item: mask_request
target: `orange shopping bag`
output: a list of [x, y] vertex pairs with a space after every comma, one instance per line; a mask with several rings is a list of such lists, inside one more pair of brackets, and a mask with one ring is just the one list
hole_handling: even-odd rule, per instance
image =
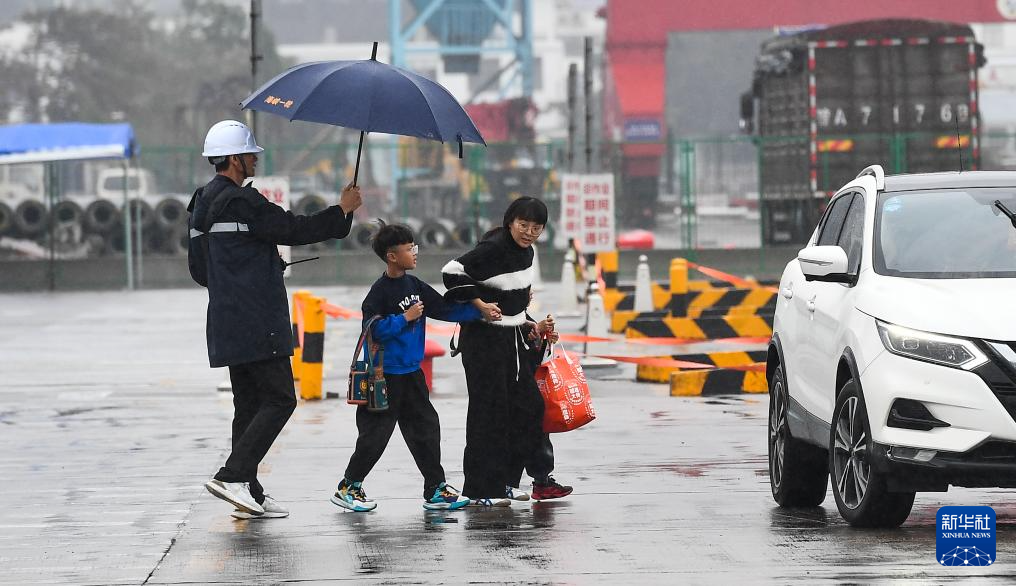
[[535, 378], [545, 404], [543, 430], [550, 433], [571, 431], [588, 423], [596, 417], [585, 376], [579, 363], [565, 351], [552, 347], [551, 358], [537, 368]]

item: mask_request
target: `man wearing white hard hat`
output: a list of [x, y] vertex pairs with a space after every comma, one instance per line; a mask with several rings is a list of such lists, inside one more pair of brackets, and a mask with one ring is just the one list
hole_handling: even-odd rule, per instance
[[207, 133], [202, 154], [215, 167], [216, 177], [196, 191], [188, 207], [190, 230], [189, 267], [193, 279], [208, 290], [206, 333], [210, 367], [229, 367], [233, 398], [232, 451], [224, 465], [205, 486], [214, 495], [235, 505], [234, 518], [267, 518], [288, 516], [288, 511], [267, 495], [257, 479], [257, 467], [297, 406], [290, 360], [294, 348], [287, 294], [283, 279], [284, 264], [276, 245], [304, 245], [347, 236], [352, 224], [352, 212], [361, 205], [360, 188], [350, 185], [343, 189], [339, 204], [308, 216], [295, 215], [270, 202], [245, 181], [255, 175], [259, 152], [263, 152], [247, 125], [228, 119], [215, 124]]

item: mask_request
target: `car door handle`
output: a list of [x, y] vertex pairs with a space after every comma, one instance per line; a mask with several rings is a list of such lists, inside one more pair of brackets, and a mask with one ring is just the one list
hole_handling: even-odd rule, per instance
[[792, 288], [788, 286], [781, 289], [781, 295], [785, 298], [789, 300], [793, 298], [794, 294]]

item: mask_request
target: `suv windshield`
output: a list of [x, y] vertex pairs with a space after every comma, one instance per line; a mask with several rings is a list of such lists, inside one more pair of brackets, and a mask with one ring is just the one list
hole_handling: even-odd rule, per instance
[[914, 278], [1016, 278], [1016, 228], [994, 204], [997, 199], [1010, 209], [1016, 210], [1016, 188], [980, 188], [976, 189], [949, 189], [883, 193], [879, 195], [876, 213], [873, 264], [876, 272], [883, 275]]

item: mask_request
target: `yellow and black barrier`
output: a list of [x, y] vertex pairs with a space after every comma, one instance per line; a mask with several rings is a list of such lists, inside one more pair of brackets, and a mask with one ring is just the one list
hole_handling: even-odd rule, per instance
[[[767, 350], [757, 351], [739, 351], [684, 354], [652, 357], [661, 359], [709, 365], [719, 368], [738, 367], [745, 367], [767, 361]], [[683, 372], [689, 369], [676, 366], [655, 364], [650, 360], [636, 365], [636, 381], [669, 383], [674, 372]]]
[[[758, 336], [772, 334], [758, 328], [758, 320], [745, 320], [740, 318], [758, 318], [771, 323], [776, 304], [775, 288], [694, 263], [680, 257], [672, 259], [669, 268], [669, 282], [651, 282], [654, 311], [638, 312], [634, 310], [634, 286], [618, 283], [619, 252], [615, 251], [597, 253], [598, 278], [605, 309], [610, 315], [610, 331], [617, 333], [626, 332], [632, 322], [643, 320], [656, 320], [682, 318], [721, 319], [720, 323], [706, 323], [707, 328], [714, 329], [729, 318], [735, 318], [732, 323], [733, 328], [747, 328], [748, 334], [735, 333], [728, 336], [729, 331], [719, 327], [725, 337]], [[718, 281], [689, 280], [689, 269], [695, 269]], [[696, 336], [695, 328], [686, 324], [680, 327]], [[658, 335], [649, 337], [675, 337], [658, 330]]]
[[[671, 295], [668, 282], [661, 282], [651, 281], [651, 294], [654, 310], [659, 311], [665, 311], [670, 303]], [[622, 284], [617, 287], [620, 297], [616, 304], [616, 311], [634, 311], [635, 291], [635, 285], [627, 284]]]
[[631, 321], [638, 319], [660, 319], [669, 317], [669, 312], [665, 311], [643, 312], [639, 312], [632, 310], [618, 310], [614, 311], [611, 315], [610, 331], [614, 333], [623, 333], [626, 329]]
[[305, 290], [299, 290], [293, 293], [292, 301], [291, 318], [293, 333], [293, 355], [291, 361], [294, 382], [299, 384], [302, 368], [302, 341], [304, 334], [303, 311], [303, 300], [311, 295], [309, 291]]
[[703, 396], [746, 393], [768, 393], [768, 387], [765, 370], [765, 363], [760, 363], [744, 369], [731, 369], [693, 370], [681, 371], [672, 373], [670, 380], [670, 396]]
[[[748, 317], [753, 316], [771, 320], [775, 312], [775, 307], [768, 307], [736, 306], [732, 307], [723, 307], [703, 308], [688, 310], [693, 314], [685, 317], [699, 319], [705, 318]], [[673, 317], [666, 311], [644, 312], [615, 310], [611, 315], [610, 331], [614, 333], [624, 333], [632, 321], [638, 319], [658, 319]]]
[[736, 307], [723, 307], [705, 308], [693, 311], [693, 315], [687, 316], [697, 318], [713, 318], [731, 316], [741, 316], [750, 315], [767, 316], [772, 317], [775, 312], [775, 307], [758, 307], [760, 308], [735, 306]]
[[[723, 315], [762, 313], [768, 308], [776, 308], [775, 288], [737, 277], [693, 263], [681, 258], [676, 258], [671, 261], [670, 270], [670, 298], [666, 307], [672, 317], [700, 317], [706, 314], [720, 314], [720, 309], [726, 309]], [[725, 286], [719, 286], [710, 281], [691, 281], [688, 276], [689, 267], [701, 271], [712, 277], [723, 277]], [[737, 311], [728, 311], [736, 307]]]
[[678, 338], [696, 340], [705, 340], [721, 338], [756, 337], [770, 337], [772, 333], [773, 316], [752, 314], [750, 315], [730, 315], [721, 317], [705, 318], [666, 317], [660, 318], [640, 318], [630, 321], [625, 331], [626, 338]]
[[307, 294], [302, 300], [303, 338], [301, 343], [302, 349], [302, 361], [299, 384], [300, 398], [307, 400], [314, 400], [323, 398], [322, 389], [324, 344], [325, 328], [325, 299]]
[[[653, 294], [655, 312], [637, 312], [626, 308], [624, 301], [627, 297], [624, 291], [618, 288], [613, 289], [622, 301], [615, 302], [611, 317], [611, 331], [617, 333], [624, 332], [632, 321], [643, 319], [681, 318], [752, 316], [769, 317], [771, 323], [771, 313], [775, 310], [776, 296], [770, 287], [749, 288], [728, 286], [720, 287], [708, 281], [692, 281], [688, 279], [689, 262], [682, 258], [673, 258], [670, 263], [668, 291], [658, 290], [655, 282]], [[609, 259], [609, 253], [602, 253]]]
[[[613, 251], [596, 253], [597, 276], [604, 302], [604, 308], [606, 312], [610, 313], [616, 310], [634, 310], [634, 304], [635, 284], [621, 284], [618, 279], [619, 251]], [[670, 299], [669, 283], [651, 282], [651, 294], [655, 310], [665, 310]]]
[[[671, 299], [671, 314], [675, 317], [700, 317], [709, 312], [731, 313], [731, 309], [736, 309], [735, 313], [741, 314], [752, 313], [759, 313], [769, 310], [775, 310], [777, 297], [774, 292], [767, 288], [757, 288], [751, 289], [737, 288], [715, 289], [686, 294], [684, 300], [678, 300], [675, 295]], [[682, 315], [675, 312], [674, 306], [682, 306], [686, 314]]]
[[613, 251], [596, 253], [596, 260], [597, 278], [604, 305], [604, 310], [608, 313], [613, 312], [625, 295], [619, 288], [618, 276], [619, 256], [617, 250]]

